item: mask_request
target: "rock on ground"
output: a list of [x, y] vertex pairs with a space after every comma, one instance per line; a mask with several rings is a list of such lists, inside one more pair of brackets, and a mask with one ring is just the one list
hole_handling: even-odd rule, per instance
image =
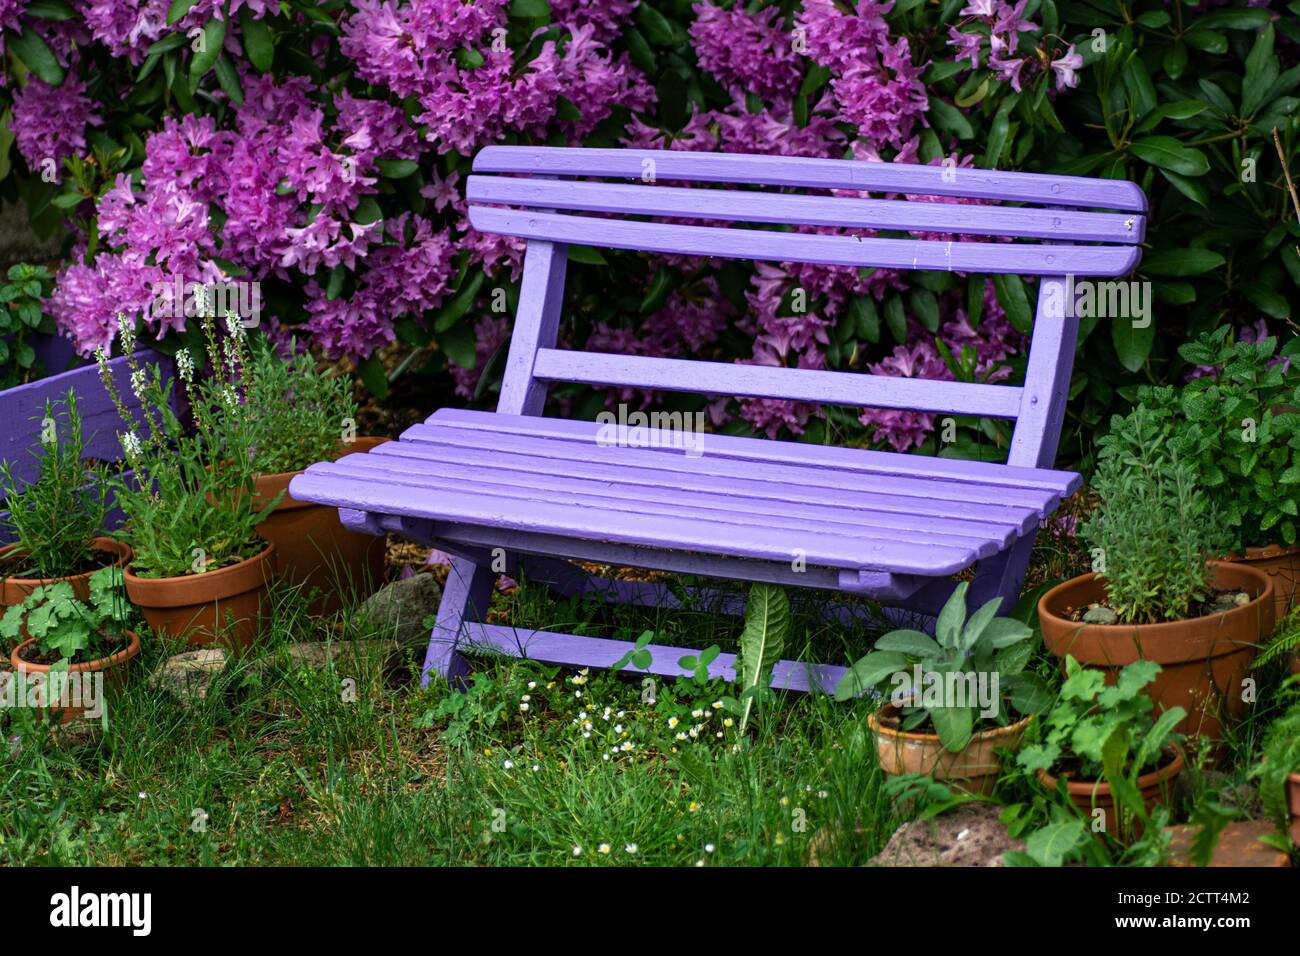
[[186, 705], [206, 698], [211, 683], [224, 668], [227, 661], [226, 651], [218, 646], [186, 652], [170, 657], [150, 676], [149, 687], [162, 687]]
[[429, 629], [424, 622], [428, 616], [436, 614], [443, 591], [431, 574], [421, 573], [387, 584], [359, 606], [356, 613], [358, 618], [376, 627], [385, 629], [385, 637], [391, 637], [401, 647], [428, 644]]
[[998, 819], [1000, 807], [984, 802], [971, 802], [932, 819], [909, 822], [898, 829], [881, 852], [868, 865], [891, 867], [1003, 867], [1002, 854], [1011, 851], [1024, 851], [1024, 842], [1010, 837], [1005, 826]]

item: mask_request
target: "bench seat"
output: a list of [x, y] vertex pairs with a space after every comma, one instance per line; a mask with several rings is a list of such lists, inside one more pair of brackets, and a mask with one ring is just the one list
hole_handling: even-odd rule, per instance
[[601, 424], [444, 408], [375, 451], [312, 465], [292, 486], [294, 496], [363, 512], [650, 548], [685, 550], [712, 556], [789, 563], [801, 557], [810, 567], [929, 576], [952, 574], [1001, 551], [1034, 529], [1081, 481], [1075, 473], [709, 434], [700, 435], [698, 453], [682, 447], [681, 433], [645, 427], [626, 431], [625, 445], [601, 444]]

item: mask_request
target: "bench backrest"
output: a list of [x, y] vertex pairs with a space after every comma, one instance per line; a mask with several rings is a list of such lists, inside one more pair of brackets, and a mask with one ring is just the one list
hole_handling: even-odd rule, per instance
[[[549, 381], [561, 381], [1016, 419], [1009, 464], [1047, 467], [1056, 454], [1078, 321], [1065, 303], [1067, 276], [1124, 276], [1138, 264], [1145, 227], [1146, 197], [1136, 185], [1123, 181], [908, 164], [648, 150], [491, 146], [478, 152], [468, 184], [470, 222], [479, 230], [528, 239], [521, 294], [498, 411], [540, 415]], [[900, 378], [866, 374], [596, 353], [555, 348], [569, 244], [715, 257], [1041, 277], [1037, 314], [1024, 387]], [[959, 197], [1015, 205], [959, 204], [725, 188], [682, 188], [673, 182], [856, 191], [899, 196]], [[974, 241], [808, 234], [762, 228], [760, 224], [837, 226], [856, 230], [977, 236]], [[709, 226], [656, 220], [704, 219]], [[761, 227], [719, 227], [719, 219]]]

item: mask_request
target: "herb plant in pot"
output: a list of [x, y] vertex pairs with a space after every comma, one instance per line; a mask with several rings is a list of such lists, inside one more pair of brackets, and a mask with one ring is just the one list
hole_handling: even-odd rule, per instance
[[1184, 769], [1185, 759], [1176, 745], [1176, 726], [1186, 715], [1180, 707], [1171, 707], [1156, 717], [1152, 699], [1142, 691], [1160, 674], [1160, 666], [1150, 661], [1137, 661], [1122, 668], [1111, 685], [1100, 671], [1084, 668], [1070, 656], [1065, 657], [1066, 677], [1057, 701], [1041, 721], [1035, 742], [1027, 744], [1017, 756], [1018, 765], [1035, 775], [1046, 789], [1060, 794], [1063, 787], [1069, 800], [1089, 817], [1102, 810], [1105, 831], [1124, 842], [1138, 836], [1155, 805], [1169, 803], [1174, 782]]
[[289, 481], [312, 463], [368, 451], [388, 439], [354, 436], [357, 409], [349, 377], [326, 374], [309, 353], [298, 352], [291, 343], [292, 358], [284, 358], [264, 337], [251, 342], [251, 376], [246, 405], [257, 438], [253, 454], [257, 502], [279, 502], [265, 507], [267, 516], [258, 527], [258, 534], [275, 545], [279, 572], [287, 582], [301, 587], [305, 596], [314, 596], [309, 607], [314, 614], [334, 613], [349, 599], [364, 598], [382, 583], [385, 560], [385, 538], [351, 531], [343, 527], [337, 509], [295, 499], [288, 491]]
[[1255, 656], [1258, 642], [1274, 628], [1273, 582], [1266, 573], [1249, 566], [1208, 560], [1206, 556], [1223, 553], [1225, 538], [1217, 512], [1195, 481], [1194, 469], [1169, 446], [1165, 416], [1141, 404], [1127, 417], [1116, 416], [1102, 446], [1093, 485], [1101, 505], [1079, 531], [1091, 550], [1097, 571], [1068, 580], [1044, 593], [1037, 608], [1046, 647], [1060, 659], [1070, 655], [1087, 666], [1105, 669], [1113, 679], [1125, 666], [1141, 659], [1159, 664], [1162, 670], [1147, 690], [1160, 710], [1179, 706], [1186, 714], [1179, 732], [1221, 740], [1224, 719], [1239, 717], [1244, 708], [1242, 683]]
[[1264, 739], [1261, 760], [1251, 771], [1251, 776], [1259, 781], [1259, 793], [1266, 813], [1290, 839], [1293, 846], [1300, 847], [1300, 703], [1296, 703], [1267, 729]]
[[126, 686], [131, 661], [141, 652], [140, 638], [126, 627], [130, 608], [123, 591], [123, 569], [109, 566], [90, 575], [86, 601], [79, 600], [70, 581], [61, 581], [36, 588], [22, 603], [8, 608], [0, 622], [0, 637], [15, 643], [8, 659], [28, 692], [63, 724], [82, 716], [99, 716], [102, 690]]
[[[255, 435], [244, 409], [245, 328], [232, 315], [221, 338], [210, 318], [203, 322], [209, 374], [201, 378], [187, 349], [176, 352], [176, 371], [185, 386], [195, 429], [186, 430], [168, 402], [168, 389], [158, 365], [142, 366], [130, 358], [131, 386], [141, 404], [142, 424], [126, 409], [107, 369], [107, 355], [99, 351], [101, 377], [128, 429], [119, 436], [134, 478], [114, 480], [114, 494], [126, 518], [121, 532], [135, 552], [125, 574], [127, 594], [155, 632], [185, 639], [189, 644], [206, 644], [218, 639], [235, 650], [247, 648], [257, 636], [275, 566], [275, 547], [258, 537], [255, 527], [269, 511], [255, 502], [252, 453]], [[134, 327], [121, 318], [122, 354], [133, 355]]]
[[104, 464], [85, 461], [82, 425], [75, 392], [69, 391], [65, 400], [46, 403], [39, 433], [38, 470], [35, 481], [24, 481], [15, 475], [12, 461], [0, 461], [0, 510], [9, 509], [2, 523], [14, 542], [0, 549], [0, 608], [17, 604], [39, 587], [66, 579], [78, 598], [88, 600], [90, 574], [107, 565], [122, 566], [130, 557], [130, 548], [103, 535], [108, 499], [107, 473]]
[[1268, 574], [1274, 582], [1275, 617], [1280, 621], [1300, 600], [1300, 338], [1293, 338], [1279, 350], [1277, 340], [1260, 327], [1253, 341], [1232, 341], [1229, 327], [1222, 327], [1178, 348], [1180, 356], [1204, 373], [1179, 388], [1143, 388], [1138, 399], [1169, 418], [1171, 448], [1194, 467], [1197, 481], [1214, 500], [1228, 533], [1227, 560], [1252, 566]]
[[937, 619], [934, 637], [916, 630], [900, 629], [880, 637], [873, 650], [851, 666], [836, 688], [836, 699], [843, 701], [866, 692], [886, 698], [883, 707], [868, 719], [881, 765], [888, 775], [926, 774], [972, 793], [990, 794], [1002, 770], [998, 750], [1014, 751], [1033, 715], [1051, 701], [1037, 676], [1024, 671], [1034, 649], [1032, 629], [1016, 619], [995, 616], [1001, 599], [991, 600], [966, 619], [967, 581], [958, 585]]

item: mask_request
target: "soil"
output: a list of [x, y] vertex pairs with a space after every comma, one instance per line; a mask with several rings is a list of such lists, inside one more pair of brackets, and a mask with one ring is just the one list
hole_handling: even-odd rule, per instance
[[[103, 647], [102, 651], [90, 650], [89, 654], [82, 652], [71, 663], [76, 664], [85, 663], [111, 656], [129, 645], [129, 638], [124, 635], [113, 638], [108, 638], [101, 636], [96, 643]], [[31, 644], [24, 649], [20, 655], [21, 659], [28, 663], [50, 666], [62, 659], [57, 654], [47, 655], [40, 654], [37, 644]]]
[[[1199, 602], [1191, 607], [1191, 612], [1179, 620], [1191, 620], [1223, 612], [1249, 602], [1251, 598], [1247, 592], [1239, 590], [1216, 590], [1211, 593], [1211, 600], [1204, 602]], [[1113, 611], [1107, 599], [1096, 603], [1078, 608], [1072, 607], [1066, 608], [1063, 616], [1074, 622], [1082, 622], [1085, 614], [1093, 608], [1105, 608]], [[1106, 626], [1133, 626], [1128, 622], [1117, 621], [1113, 622], [1088, 622]]]
[[[0, 560], [0, 577], [38, 578], [43, 576], [30, 560], [26, 552], [14, 552]], [[115, 560], [117, 556], [106, 552], [88, 551], [70, 568], [52, 577], [70, 577], [98, 570]]]

